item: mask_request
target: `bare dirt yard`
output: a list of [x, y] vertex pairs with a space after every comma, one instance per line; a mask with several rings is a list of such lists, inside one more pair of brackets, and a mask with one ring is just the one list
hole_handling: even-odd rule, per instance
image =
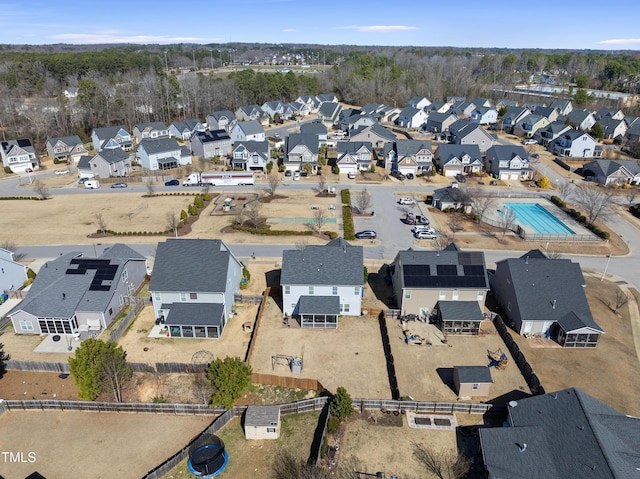
[[621, 308], [618, 315], [612, 312], [609, 304], [615, 300], [617, 284], [606, 281], [601, 282], [598, 277], [586, 276], [587, 288], [587, 296], [594, 319], [606, 332], [601, 336], [596, 348], [588, 349], [538, 348], [535, 341], [512, 333], [514, 339], [538, 376], [546, 391], [555, 391], [571, 387], [576, 387], [625, 414], [640, 416], [640, 402], [637, 395], [640, 390], [640, 363], [637, 356], [627, 306]]
[[0, 430], [4, 431], [0, 439], [1, 451], [22, 452], [26, 458], [29, 452], [34, 452], [35, 462], [11, 463], [3, 461], [0, 473], [7, 478], [25, 477], [36, 471], [46, 478], [139, 478], [179, 450], [212, 422], [213, 416], [185, 416], [52, 411], [10, 411], [0, 416]]

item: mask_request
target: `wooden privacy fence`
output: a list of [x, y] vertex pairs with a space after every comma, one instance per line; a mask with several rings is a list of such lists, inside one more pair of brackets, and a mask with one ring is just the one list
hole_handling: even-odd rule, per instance
[[221, 408], [211, 408], [207, 405], [197, 404], [148, 403], [118, 403], [87, 401], [37, 400], [0, 400], [0, 403], [5, 411], [18, 410], [24, 411], [33, 410], [43, 411], [48, 410], [71, 411], [106, 413], [128, 413], [151, 414], [190, 415], [218, 415], [225, 410]]
[[140, 301], [129, 311], [125, 317], [120, 323], [116, 329], [112, 331], [110, 335], [108, 340], [111, 341], [116, 342], [126, 330], [144, 307], [147, 302]]
[[250, 337], [249, 344], [245, 358], [245, 363], [251, 365], [251, 358], [255, 344], [261, 320], [266, 304], [266, 302], [269, 297], [271, 292], [271, 288], [267, 287], [264, 293], [261, 298], [261, 303], [258, 309], [257, 315], [253, 329]]
[[279, 376], [254, 372], [252, 375], [252, 382], [256, 383], [288, 388], [293, 388], [317, 391], [321, 393], [327, 391], [320, 382], [316, 379], [287, 376]]
[[[203, 363], [196, 364], [192, 363], [157, 363], [153, 364], [143, 363], [134, 363], [130, 362], [129, 364], [134, 372], [167, 373], [192, 373], [204, 371], [208, 365]], [[5, 362], [6, 370], [40, 372], [70, 373], [68, 363], [55, 362], [45, 362], [23, 361], [10, 360]]]
[[490, 410], [495, 410], [504, 407], [486, 403], [444, 402], [431, 402], [409, 401], [369, 399], [352, 399], [353, 406], [361, 411], [371, 410], [402, 411], [410, 411], [426, 413], [442, 413], [451, 414], [455, 413], [468, 414], [483, 414]]

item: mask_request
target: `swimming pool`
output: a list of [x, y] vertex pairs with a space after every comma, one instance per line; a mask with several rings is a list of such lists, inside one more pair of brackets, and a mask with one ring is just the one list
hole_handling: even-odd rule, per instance
[[510, 208], [514, 213], [519, 222], [532, 228], [536, 233], [540, 234], [571, 235], [576, 233], [563, 223], [539, 204], [537, 203], [506, 203], [503, 208]]

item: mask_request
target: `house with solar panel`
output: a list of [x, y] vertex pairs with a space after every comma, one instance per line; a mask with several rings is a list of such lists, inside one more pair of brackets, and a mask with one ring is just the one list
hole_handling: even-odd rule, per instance
[[235, 294], [239, 291], [242, 278], [242, 264], [222, 240], [196, 239], [170, 239], [158, 245], [154, 265], [149, 286], [156, 318], [166, 324], [170, 337], [187, 338], [220, 338], [231, 315]]
[[38, 156], [30, 139], [24, 138], [23, 139], [9, 140], [0, 142], [0, 154], [2, 161], [4, 167], [8, 167], [15, 173], [38, 169], [40, 165]]
[[308, 245], [304, 249], [284, 250], [281, 274], [281, 281], [283, 301], [283, 314], [287, 317], [297, 318], [303, 328], [337, 329], [339, 316], [360, 316], [364, 277], [363, 246], [353, 246], [340, 237], [324, 245]]
[[124, 244], [115, 244], [96, 258], [84, 256], [77, 252], [68, 253], [44, 264], [40, 269], [25, 299], [8, 313], [17, 334], [70, 334], [79, 333], [82, 339], [98, 333], [109, 326], [123, 308], [128, 304], [127, 299], [137, 291], [143, 283], [146, 273], [146, 258]]
[[483, 252], [465, 252], [458, 249], [454, 243], [441, 251], [407, 250], [398, 253], [392, 265], [392, 284], [395, 298], [402, 316], [413, 314], [423, 318], [436, 316], [441, 324], [443, 332], [450, 334], [478, 334], [483, 316], [483, 307], [489, 286], [489, 282]]

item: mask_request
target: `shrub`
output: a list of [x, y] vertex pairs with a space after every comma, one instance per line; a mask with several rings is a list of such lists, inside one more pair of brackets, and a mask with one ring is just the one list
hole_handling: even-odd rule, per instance
[[271, 172], [273, 168], [273, 161], [269, 161], [266, 166], [266, 168], [267, 174], [271, 173]]
[[9, 166], [5, 166], [4, 168], [4, 172], [7, 174], [11, 174], [12, 172], [11, 168]]
[[549, 179], [545, 176], [543, 176], [537, 180], [536, 183], [537, 186], [543, 189], [547, 189], [551, 187], [551, 183]]
[[196, 208], [201, 209], [204, 207], [204, 203], [203, 198], [198, 195], [199, 196], [196, 196], [193, 203]]
[[180, 217], [184, 224], [188, 224], [189, 222], [188, 213], [183, 209], [180, 214]]
[[327, 236], [332, 240], [337, 238], [338, 236], [339, 235], [335, 232], [331, 231], [324, 231], [323, 233]]
[[346, 240], [355, 240], [355, 233], [353, 221], [352, 214], [351, 206], [347, 205], [343, 205], [343, 235]]
[[327, 424], [327, 432], [331, 434], [334, 434], [338, 432], [340, 428], [340, 420], [336, 417], [330, 417]]
[[198, 213], [197, 207], [193, 204], [192, 204], [188, 206], [188, 211], [191, 216], [196, 216]]
[[286, 168], [284, 164], [282, 164], [278, 166], [278, 171], [281, 172], [285, 172]]
[[342, 203], [347, 205], [351, 205], [350, 190], [346, 189], [342, 189], [340, 193], [341, 193]]
[[560, 197], [553, 195], [555, 196], [551, 196], [550, 201], [557, 206], [561, 208], [565, 208], [566, 204]]
[[345, 388], [340, 386], [337, 389], [333, 397], [329, 406], [329, 410], [331, 415], [341, 421], [350, 417], [354, 413], [352, 400]]
[[622, 189], [629, 189], [630, 187], [630, 185], [626, 183], [622, 185]]
[[207, 202], [211, 200], [211, 195], [207, 192], [203, 194], [203, 200]]
[[370, 173], [375, 173], [376, 169], [375, 164], [372, 163], [372, 164], [369, 170]]
[[337, 175], [340, 174], [340, 168], [337, 166], [333, 166], [332, 169], [332, 173]]

